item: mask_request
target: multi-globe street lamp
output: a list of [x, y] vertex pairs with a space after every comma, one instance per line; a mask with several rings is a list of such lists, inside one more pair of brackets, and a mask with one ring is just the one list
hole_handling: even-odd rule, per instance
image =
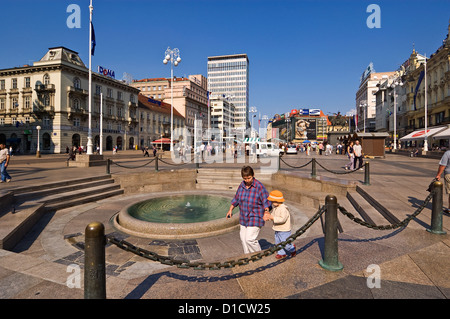
[[177, 66], [181, 61], [179, 49], [176, 48], [172, 49], [169, 46], [165, 52], [165, 57], [163, 61], [164, 65], [170, 62], [171, 68], [171, 78], [170, 82], [171, 88], [171, 119], [170, 124], [171, 122], [170, 143], [170, 151], [173, 152], [173, 66]]

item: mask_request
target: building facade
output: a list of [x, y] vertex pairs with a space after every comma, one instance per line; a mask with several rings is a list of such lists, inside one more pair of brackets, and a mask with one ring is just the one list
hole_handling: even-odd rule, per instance
[[140, 90], [142, 95], [149, 97], [155, 100], [164, 102], [170, 104], [172, 100], [171, 96], [172, 90], [171, 86], [173, 81], [173, 105], [180, 115], [184, 117], [184, 125], [189, 132], [193, 136], [194, 124], [195, 119], [201, 119], [204, 130], [208, 127], [207, 88], [207, 82], [205, 77], [201, 75], [191, 75], [187, 78], [176, 78], [172, 81], [166, 78], [151, 78], [133, 81], [131, 85]]
[[[12, 146], [15, 152], [24, 153], [34, 153], [37, 149], [38, 133], [37, 126], [41, 127], [39, 134], [40, 153], [64, 153], [69, 146], [87, 146], [89, 119], [88, 101], [89, 93], [89, 71], [80, 58], [77, 52], [64, 47], [50, 48], [43, 58], [31, 65], [20, 67], [0, 70], [0, 141]], [[92, 97], [91, 124], [94, 147], [100, 144], [100, 94], [103, 93], [103, 144], [104, 150], [111, 150], [116, 145], [121, 149], [134, 148], [137, 143], [138, 131], [138, 90], [110, 77], [92, 71]]]
[[382, 72], [376, 73], [371, 62], [363, 73], [360, 79], [360, 84], [356, 94], [355, 102], [357, 121], [357, 130], [361, 132], [372, 132], [376, 130], [376, 98], [375, 94], [378, 90], [377, 84], [381, 81], [393, 78], [395, 76], [395, 72]]
[[[149, 98], [139, 93], [138, 101], [139, 115], [139, 144], [140, 148], [145, 147], [152, 147], [152, 142], [161, 138], [170, 138], [170, 130], [171, 108], [170, 104]], [[184, 133], [184, 118], [175, 108], [173, 111], [173, 117], [174, 121], [173, 126], [174, 132], [173, 136], [174, 140], [181, 140]]]
[[235, 128], [244, 130], [249, 127], [249, 60], [247, 54], [238, 54], [234, 55], [228, 55], [208, 57], [207, 73], [208, 81], [208, 91], [212, 94], [225, 95], [235, 107]]
[[214, 95], [210, 95], [211, 127], [213, 129], [218, 129], [222, 137], [228, 137], [233, 136], [234, 124], [234, 118], [235, 108], [233, 103], [229, 102], [227, 98], [222, 95], [212, 94]]

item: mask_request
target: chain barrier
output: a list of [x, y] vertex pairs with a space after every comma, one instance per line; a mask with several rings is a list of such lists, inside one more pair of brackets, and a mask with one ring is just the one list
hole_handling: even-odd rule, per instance
[[325, 170], [331, 173], [339, 175], [343, 175], [353, 173], [359, 170], [360, 169], [355, 169], [353, 170], [341, 172], [335, 171], [330, 170], [324, 167], [323, 165], [316, 161], [317, 165], [318, 165]]
[[250, 261], [254, 262], [272, 254], [283, 248], [288, 244], [292, 243], [295, 239], [305, 233], [307, 229], [315, 223], [326, 210], [326, 205], [324, 205], [301, 227], [284, 241], [264, 250], [249, 257], [241, 258], [237, 260], [231, 260], [223, 262], [214, 262], [210, 263], [198, 262], [193, 262], [173, 259], [172, 257], [160, 255], [142, 248], [137, 247], [126, 241], [117, 239], [109, 235], [106, 236], [107, 241], [126, 251], [131, 252], [141, 257], [167, 265], [176, 266], [179, 268], [192, 268], [196, 270], [219, 270], [223, 268], [231, 268], [236, 266], [247, 265]]
[[[334, 174], [341, 175], [349, 174], [358, 171], [358, 169], [356, 169], [348, 171], [341, 172], [330, 170], [326, 168], [316, 160], [315, 159], [315, 163], [317, 163], [320, 167], [329, 172]], [[312, 163], [313, 159], [310, 160], [310, 161], [303, 165], [299, 166], [294, 166], [289, 164], [281, 157], [280, 156], [280, 161], [281, 161], [289, 167], [298, 169], [301, 168], [305, 167], [311, 163]]]
[[140, 168], [145, 166], [151, 163], [156, 159], [154, 157], [153, 159], [146, 163], [142, 165], [130, 167], [131, 166], [127, 166], [119, 164], [111, 160], [110, 162], [115, 165], [123, 168], [132, 169]]
[[160, 159], [158, 160], [166, 164], [174, 166], [180, 166], [188, 164], [191, 164], [193, 159], [191, 158], [189, 162], [182, 163], [176, 164], [178, 163], [170, 163], [162, 159]]
[[384, 230], [395, 229], [401, 227], [406, 227], [410, 221], [419, 215], [428, 204], [432, 198], [434, 194], [433, 190], [427, 197], [424, 201], [421, 206], [419, 206], [413, 214], [398, 223], [394, 224], [386, 225], [374, 225], [366, 222], [355, 216], [349, 212], [342, 206], [338, 205], [338, 209], [342, 214], [358, 224], [376, 230]]
[[281, 161], [287, 165], [288, 166], [292, 168], [301, 168], [305, 167], [311, 163], [312, 162], [312, 158], [310, 161], [303, 165], [299, 166], [294, 166], [289, 164], [285, 161], [284, 160], [281, 156], [280, 158], [280, 162]]

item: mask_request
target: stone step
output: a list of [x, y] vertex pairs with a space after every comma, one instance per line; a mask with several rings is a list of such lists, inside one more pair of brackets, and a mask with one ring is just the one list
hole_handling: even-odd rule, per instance
[[[354, 208], [358, 215], [354, 215], [360, 218], [370, 224], [375, 225], [388, 225], [390, 222], [370, 203], [359, 193], [356, 191], [349, 191], [347, 194], [347, 198], [351, 204]], [[347, 209], [348, 211], [348, 207], [344, 207]]]
[[41, 203], [30, 203], [26, 202], [19, 206], [15, 206], [7, 213], [1, 216], [0, 221], [0, 248], [8, 250], [13, 248], [34, 225], [42, 216], [45, 212], [45, 206]]
[[94, 181], [109, 179], [111, 179], [111, 175], [105, 174], [107, 175], [103, 175], [97, 176], [78, 179], [66, 180], [58, 182], [48, 183], [43, 185], [39, 184], [22, 187], [16, 188], [13, 189], [14, 195], [25, 193], [28, 193], [40, 191], [48, 189], [61, 187], [71, 185], [82, 184]]
[[68, 200], [61, 202], [54, 203], [46, 205], [46, 210], [50, 211], [62, 209], [79, 205], [100, 200], [115, 196], [122, 195], [124, 192], [124, 190], [119, 188], [115, 189], [89, 196], [86, 196], [72, 200]]
[[101, 180], [90, 181], [86, 181], [81, 183], [77, 183], [68, 185], [66, 184], [60, 187], [55, 187], [40, 189], [22, 193], [15, 196], [15, 201], [20, 202], [37, 198], [41, 198], [52, 195], [75, 191], [77, 191], [83, 188], [87, 188], [110, 184], [115, 182], [113, 179], [99, 179]]
[[89, 197], [94, 194], [100, 194], [102, 193], [120, 189], [120, 185], [114, 183], [110, 184], [103, 185], [90, 187], [89, 188], [75, 189], [75, 190], [58, 194], [51, 194], [47, 196], [40, 197], [37, 201], [41, 203], [44, 203], [46, 207], [48, 207], [54, 204], [83, 198], [87, 196]]
[[375, 199], [369, 192], [362, 188], [358, 186], [357, 185], [356, 190], [367, 202], [369, 202], [389, 223], [393, 224], [397, 224], [401, 221], [385, 207], [380, 200]]

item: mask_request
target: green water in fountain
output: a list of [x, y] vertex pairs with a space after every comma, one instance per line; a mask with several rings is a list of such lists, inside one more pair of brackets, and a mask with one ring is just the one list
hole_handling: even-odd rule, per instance
[[128, 208], [128, 213], [135, 218], [145, 221], [160, 223], [191, 223], [209, 221], [217, 219], [224, 218], [231, 204], [231, 199], [225, 197], [210, 195], [176, 195], [151, 199], [134, 204]]

